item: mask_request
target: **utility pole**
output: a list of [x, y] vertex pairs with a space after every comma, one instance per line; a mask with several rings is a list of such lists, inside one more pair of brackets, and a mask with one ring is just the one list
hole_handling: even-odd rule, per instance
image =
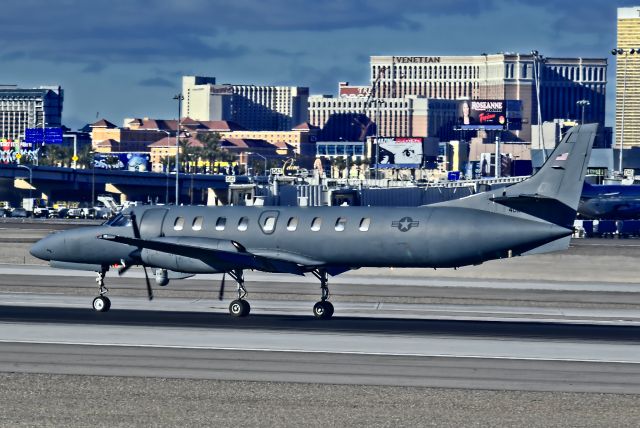
[[174, 96], [173, 99], [178, 101], [178, 117], [176, 137], [176, 157], [175, 155], [176, 163], [176, 179], [175, 200], [176, 206], [179, 205], [179, 196], [180, 192], [179, 183], [179, 143], [181, 124], [181, 103], [183, 99], [184, 101], [184, 97], [181, 93]]

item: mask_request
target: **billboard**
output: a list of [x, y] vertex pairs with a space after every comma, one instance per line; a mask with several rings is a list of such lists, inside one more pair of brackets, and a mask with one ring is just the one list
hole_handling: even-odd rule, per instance
[[521, 100], [463, 100], [458, 102], [458, 109], [456, 129], [463, 130], [516, 130], [521, 129], [522, 105]]
[[373, 138], [373, 148], [372, 158], [374, 161], [374, 166], [378, 168], [418, 168], [422, 165], [423, 151], [423, 142], [422, 138], [407, 138]]
[[32, 143], [22, 142], [3, 139], [4, 140], [0, 140], [0, 162], [5, 164], [20, 161], [24, 163], [36, 163], [39, 157], [40, 148], [35, 148]]
[[[480, 177], [495, 177], [495, 153], [480, 153]], [[501, 162], [500, 167], [500, 177], [507, 177], [511, 176], [513, 156], [509, 153], [505, 154], [501, 152], [500, 157]]]
[[94, 156], [94, 167], [100, 169], [123, 170], [141, 172], [145, 172], [150, 170], [150, 155], [147, 153], [96, 153]]

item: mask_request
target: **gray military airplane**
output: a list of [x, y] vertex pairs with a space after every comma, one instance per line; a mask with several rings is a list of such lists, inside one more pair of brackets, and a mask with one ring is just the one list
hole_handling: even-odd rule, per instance
[[219, 294], [223, 297], [225, 273], [237, 281], [237, 295], [228, 308], [233, 316], [246, 316], [250, 311], [243, 274], [247, 270], [296, 274], [312, 273], [320, 281], [321, 299], [312, 307], [316, 318], [327, 319], [333, 315], [333, 306], [329, 301], [328, 277], [362, 267], [411, 267], [450, 268], [479, 264], [489, 260], [567, 249], [597, 125], [588, 124], [571, 128], [538, 173], [522, 182], [494, 192], [486, 192], [455, 200], [419, 207], [257, 207], [135, 206], [100, 226], [80, 228], [51, 234], [32, 246], [31, 255], [50, 262], [51, 267], [96, 271], [99, 294], [92, 303], [96, 311], [108, 311], [111, 305], [104, 282], [105, 274], [112, 265], [120, 265], [121, 274], [134, 264], [144, 268], [149, 299], [154, 297], [146, 268], [153, 268], [157, 285], [166, 285], [170, 279], [181, 278], [203, 273], [224, 273]]

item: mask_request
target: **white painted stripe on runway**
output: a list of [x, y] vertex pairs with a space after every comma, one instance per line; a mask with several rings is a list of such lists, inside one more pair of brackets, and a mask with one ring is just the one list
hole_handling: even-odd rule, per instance
[[14, 342], [73, 344], [116, 346], [165, 347], [199, 349], [259, 350], [263, 351], [345, 353], [357, 354], [435, 357], [455, 357], [535, 360], [640, 363], [640, 345], [628, 343], [545, 340], [481, 337], [418, 336], [371, 333], [344, 333], [277, 331], [197, 328], [80, 325], [12, 323], [1, 323], [0, 341], [7, 343]]

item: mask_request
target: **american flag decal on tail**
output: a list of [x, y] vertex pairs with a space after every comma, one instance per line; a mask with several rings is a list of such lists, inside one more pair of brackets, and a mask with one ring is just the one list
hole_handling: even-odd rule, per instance
[[566, 152], [562, 154], [557, 156], [555, 159], [557, 161], [566, 161], [568, 158], [569, 153], [567, 152]]

